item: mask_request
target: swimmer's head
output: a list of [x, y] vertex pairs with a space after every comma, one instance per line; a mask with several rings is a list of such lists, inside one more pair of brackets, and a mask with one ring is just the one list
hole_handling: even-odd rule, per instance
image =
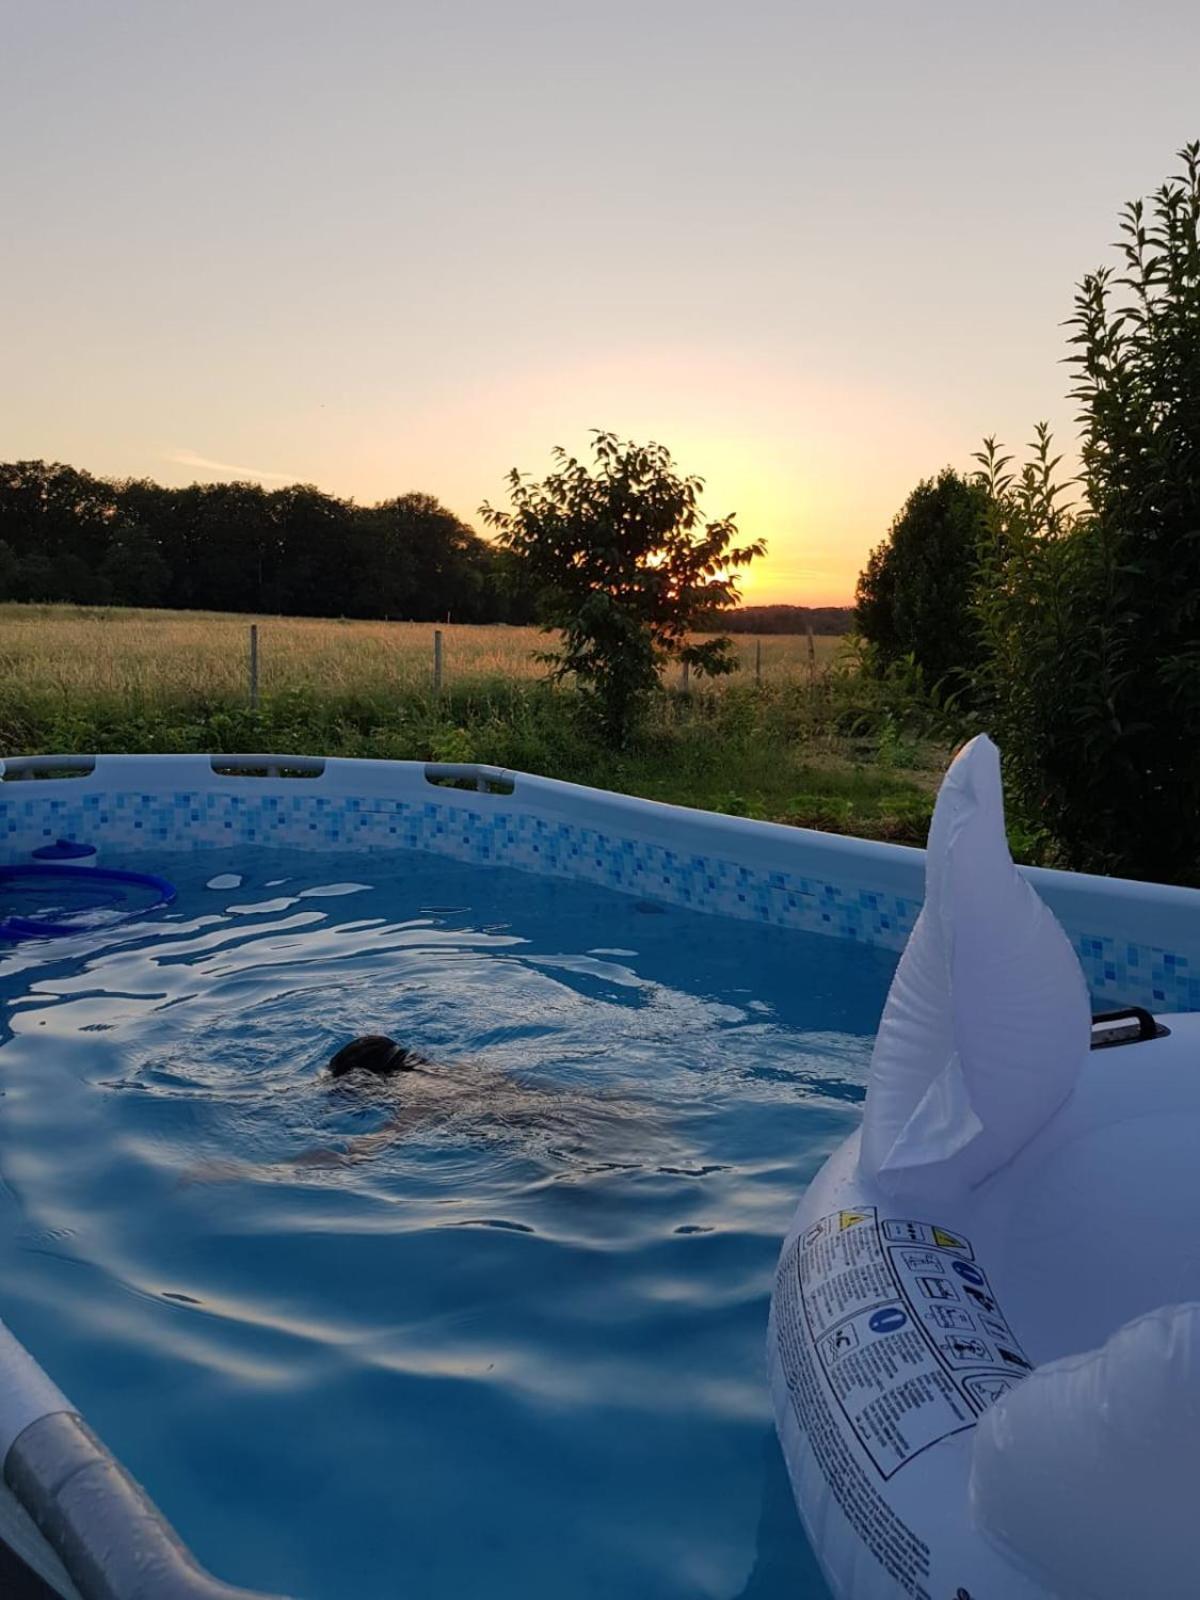
[[351, 1072], [367, 1072], [381, 1077], [404, 1071], [413, 1070], [419, 1058], [402, 1046], [386, 1036], [370, 1035], [357, 1038], [344, 1046], [329, 1060], [328, 1069], [332, 1077], [339, 1078]]

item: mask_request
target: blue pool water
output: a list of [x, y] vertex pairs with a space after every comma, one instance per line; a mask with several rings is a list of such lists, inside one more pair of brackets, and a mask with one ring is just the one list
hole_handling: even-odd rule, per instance
[[[240, 851], [155, 862], [181, 889], [171, 911], [69, 940], [11, 947], [0, 958], [0, 1313], [153, 1496], [203, 1562], [226, 1579], [318, 1600], [467, 1599], [805, 1600], [826, 1594], [798, 1523], [772, 1429], [763, 1367], [767, 1301], [779, 1243], [802, 1186], [858, 1119], [870, 1047], [895, 957], [834, 940], [706, 917], [598, 889], [414, 855], [340, 857]], [[319, 1068], [348, 1037], [385, 1031], [422, 1050], [441, 1070], [387, 1093], [329, 1086]]]

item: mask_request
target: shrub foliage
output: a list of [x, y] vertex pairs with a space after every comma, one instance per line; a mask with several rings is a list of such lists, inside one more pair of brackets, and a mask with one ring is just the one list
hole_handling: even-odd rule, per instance
[[983, 536], [988, 514], [988, 498], [983, 488], [947, 467], [936, 478], [919, 483], [894, 521], [888, 536], [872, 553], [857, 585], [855, 616], [857, 631], [872, 647], [872, 663], [883, 672], [910, 657], [928, 687], [945, 694], [963, 692], [983, 655], [979, 627], [972, 602]]
[[1076, 512], [1063, 511], [1049, 434], [1039, 428], [1032, 460], [1015, 476], [990, 442], [981, 457], [992, 510], [976, 609], [988, 653], [978, 681], [987, 715], [1005, 745], [1009, 779], [1026, 816], [1045, 823], [1070, 867], [1192, 883], [1200, 882], [1200, 401], [1200, 143], [1180, 151], [1182, 170], [1144, 202], [1131, 202], [1121, 215], [1120, 268], [1095, 271], [1080, 282], [1070, 325], [1081, 435], [1082, 501]]

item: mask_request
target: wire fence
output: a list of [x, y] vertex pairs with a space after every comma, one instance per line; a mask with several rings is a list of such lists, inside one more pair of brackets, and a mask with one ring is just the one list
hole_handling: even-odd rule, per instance
[[[72, 698], [108, 697], [125, 702], [220, 700], [260, 705], [265, 697], [300, 690], [331, 695], [445, 694], [474, 686], [531, 683], [546, 676], [542, 656], [555, 641], [537, 628], [326, 620], [4, 605], [0, 607], [0, 683], [7, 694]], [[729, 679], [703, 681], [705, 691], [751, 682], [766, 686], [816, 679], [832, 664], [843, 641], [832, 636], [789, 635], [735, 635], [733, 643], [740, 670]], [[699, 689], [702, 681], [681, 666], [672, 667], [665, 682], [679, 692]]]

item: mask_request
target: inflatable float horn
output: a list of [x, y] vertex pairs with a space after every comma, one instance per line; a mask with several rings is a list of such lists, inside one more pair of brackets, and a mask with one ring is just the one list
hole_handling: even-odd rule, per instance
[[1012, 862], [1006, 841], [998, 751], [986, 736], [978, 736], [959, 753], [945, 776], [936, 802], [928, 840], [925, 902], [896, 970], [874, 1046], [861, 1145], [862, 1171], [895, 1194], [934, 1186], [941, 1195], [977, 1184], [1012, 1158], [1072, 1092], [1090, 1047], [1090, 1004], [1081, 968], [1061, 926]]

